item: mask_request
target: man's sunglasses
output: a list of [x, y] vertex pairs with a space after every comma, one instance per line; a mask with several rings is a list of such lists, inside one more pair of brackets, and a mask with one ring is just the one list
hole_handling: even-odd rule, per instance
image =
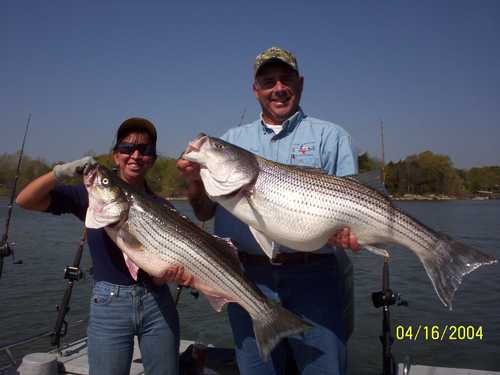
[[141, 155], [145, 156], [149, 156], [153, 157], [156, 156], [156, 150], [154, 145], [152, 144], [146, 144], [126, 143], [121, 143], [117, 145], [116, 144], [115, 150], [122, 154], [126, 154], [129, 155], [133, 154], [137, 149]]

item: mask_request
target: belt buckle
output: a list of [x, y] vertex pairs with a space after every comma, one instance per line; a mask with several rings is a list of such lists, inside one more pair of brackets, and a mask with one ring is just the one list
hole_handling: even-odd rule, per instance
[[278, 258], [279, 254], [277, 254], [276, 257], [270, 258], [269, 260], [270, 264], [275, 266], [279, 266], [283, 265], [282, 261], [279, 261]]

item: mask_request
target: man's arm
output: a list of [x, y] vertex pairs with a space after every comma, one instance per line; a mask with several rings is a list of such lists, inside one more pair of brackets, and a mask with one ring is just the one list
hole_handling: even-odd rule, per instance
[[196, 216], [199, 220], [204, 221], [211, 219], [214, 215], [217, 204], [209, 199], [200, 177], [199, 170], [199, 165], [190, 161], [179, 159], [175, 162], [177, 167], [188, 183], [187, 195], [190, 203], [194, 211]]

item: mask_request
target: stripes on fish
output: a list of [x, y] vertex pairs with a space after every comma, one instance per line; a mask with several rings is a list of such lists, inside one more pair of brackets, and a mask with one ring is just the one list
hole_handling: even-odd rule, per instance
[[355, 177], [336, 177], [308, 168], [286, 165], [264, 159], [248, 151], [219, 139], [201, 134], [191, 142], [183, 154], [183, 158], [200, 164], [200, 173], [207, 195], [249, 226], [254, 237], [267, 255], [272, 258], [277, 243], [299, 251], [314, 251], [325, 245], [330, 237], [340, 228], [347, 226], [355, 233], [359, 244], [379, 254], [388, 254], [383, 248], [391, 244], [403, 245], [413, 251], [423, 264], [437, 294], [443, 304], [451, 309], [453, 297], [464, 276], [482, 265], [497, 263], [495, 258], [433, 230], [395, 206], [388, 197], [376, 190], [359, 182]]
[[161, 278], [168, 271], [179, 267], [183, 270], [177, 281], [200, 290], [207, 298], [216, 311], [220, 311], [225, 303], [231, 302], [238, 303], [248, 312], [252, 320], [259, 353], [264, 360], [268, 359], [271, 351], [280, 340], [288, 336], [302, 333], [312, 325], [264, 296], [262, 292], [249, 280], [243, 274], [234, 245], [230, 242], [207, 233], [185, 217], [180, 215], [174, 208], [161, 204], [130, 186], [104, 167], [97, 166], [87, 171], [84, 179], [89, 195], [89, 207], [86, 218], [86, 226], [90, 228], [104, 228], [110, 237], [127, 256], [139, 267], [153, 276]]

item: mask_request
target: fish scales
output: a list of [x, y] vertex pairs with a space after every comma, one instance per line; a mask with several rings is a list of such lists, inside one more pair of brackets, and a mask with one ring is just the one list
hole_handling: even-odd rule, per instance
[[[177, 270], [175, 276], [179, 278], [178, 282], [194, 287], [206, 295], [213, 307], [219, 312], [225, 303], [235, 302], [245, 309], [251, 317], [260, 357], [267, 361], [272, 350], [282, 338], [295, 334], [299, 334], [312, 327], [309, 323], [264, 296], [260, 290], [244, 276], [233, 245], [228, 241], [216, 237], [202, 230], [187, 218], [179, 215], [175, 209], [159, 203], [155, 200], [137, 191], [102, 166], [97, 166], [85, 173], [84, 181], [89, 194], [89, 206], [86, 217], [86, 226], [90, 228], [104, 228], [110, 237], [137, 266], [156, 277], [163, 277], [168, 271]], [[133, 267], [127, 263], [127, 267]]]
[[[319, 174], [314, 175], [315, 179], [313, 184], [309, 184], [311, 177], [302, 171], [289, 168], [286, 174], [280, 172], [276, 166], [264, 160], [261, 166], [261, 171], [253, 188], [254, 194], [248, 198], [254, 201], [255, 205], [262, 204], [268, 212], [275, 214], [280, 207], [287, 213], [282, 217], [297, 219], [293, 214], [299, 214], [306, 223], [303, 232], [310, 233], [311, 227], [319, 228], [317, 222], [310, 217], [319, 218], [330, 230], [332, 222], [338, 226], [344, 225], [352, 225], [358, 222], [368, 225], [372, 223], [366, 219], [366, 213], [374, 212], [370, 208], [370, 202], [374, 207], [377, 202], [374, 198], [367, 201], [361, 201], [343, 192], [346, 188], [345, 180], [328, 178]], [[270, 189], [271, 186], [279, 186], [279, 189]], [[382, 209], [374, 214], [384, 214]], [[374, 218], [376, 223], [381, 220], [378, 218]], [[276, 194], [276, 190], [285, 193]]]
[[[184, 264], [190, 268], [189, 272], [197, 275], [204, 280], [220, 287], [228, 288], [233, 295], [239, 295], [243, 299], [242, 303], [256, 315], [265, 311], [252, 303], [252, 297], [260, 300], [261, 296], [254, 293], [249, 289], [242, 288], [242, 283], [238, 282], [238, 276], [229, 266], [223, 274], [221, 268], [216, 266], [215, 256], [218, 262], [226, 261], [211, 251], [212, 247], [207, 245], [205, 241], [199, 241], [189, 226], [187, 227], [176, 221], [176, 217], [164, 217], [164, 221], [157, 220], [155, 216], [149, 214], [144, 210], [131, 209], [129, 216], [129, 226], [133, 234], [143, 243], [167, 260], [175, 264]], [[156, 236], [155, 233], [167, 233], [172, 234], [167, 236]], [[162, 230], [163, 225], [167, 227], [167, 231]], [[201, 247], [205, 251], [198, 251]], [[197, 233], [199, 228], [194, 228]], [[225, 281], [224, 286], [221, 280]]]
[[[295, 193], [301, 198], [291, 199], [294, 203], [292, 212], [329, 219], [334, 219], [338, 226], [346, 225], [350, 226], [361, 223], [370, 226], [374, 231], [389, 228], [387, 235], [379, 239], [386, 240], [397, 234], [401, 241], [415, 241], [420, 247], [425, 248], [437, 241], [436, 237], [428, 235], [424, 229], [423, 225], [403, 214], [398, 210], [391, 206], [390, 201], [380, 193], [367, 188], [352, 179], [347, 179], [318, 175], [311, 185], [310, 176], [306, 173], [289, 168], [286, 173], [275, 172], [277, 168], [276, 165], [260, 158], [259, 163], [263, 172], [257, 180], [254, 189], [263, 195], [263, 199], [267, 199], [271, 209], [278, 207], [290, 207], [287, 201], [289, 197], [285, 194], [273, 194], [273, 189], [268, 189], [277, 183], [282, 185], [281, 190], [291, 195]], [[315, 191], [315, 195], [307, 194], [305, 187]], [[397, 223], [396, 227], [388, 223]], [[335, 216], [331, 216], [333, 212], [337, 212]]]

